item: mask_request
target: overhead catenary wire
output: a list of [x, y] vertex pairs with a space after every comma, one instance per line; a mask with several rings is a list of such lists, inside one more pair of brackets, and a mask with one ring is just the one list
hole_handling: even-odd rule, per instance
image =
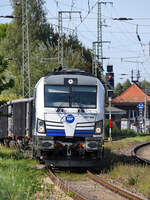
[[89, 11], [83, 19], [82, 19], [81, 23], [80, 23], [75, 27], [77, 28], [82, 24], [91, 12], [94, 8], [96, 6], [97, 2], [91, 7], [90, 12]]
[[[110, 57], [111, 61], [114, 62], [114, 69], [124, 70], [125, 66], [129, 67], [129, 65], [121, 63], [120, 66], [121, 58], [130, 55], [132, 56], [137, 55], [137, 60], [143, 59], [144, 61], [145, 68], [149, 71], [147, 67], [150, 61], [148, 60], [149, 50], [148, 51], [149, 43], [148, 35], [149, 33], [149, 22], [150, 18], [145, 15], [139, 15], [134, 13], [134, 16], [130, 16], [133, 14], [131, 13], [124, 16], [119, 15], [121, 9], [115, 8], [118, 3], [113, 0], [115, 6], [109, 10], [107, 7], [106, 13], [104, 8], [104, 11], [102, 15], [103, 20], [108, 22], [106, 23], [110, 26], [108, 29], [104, 29], [103, 32], [104, 40], [111, 40], [110, 44], [104, 47], [104, 52], [106, 52], [106, 55]], [[96, 6], [92, 7], [97, 3], [97, 0], [86, 0], [82, 1], [72, 0], [53, 0], [51, 6], [46, 8], [48, 11], [47, 20], [57, 28], [56, 23], [58, 10], [80, 10], [82, 11], [82, 23], [79, 16], [72, 16], [70, 21], [64, 19], [64, 33], [68, 34], [70, 32], [76, 27], [77, 27], [79, 41], [81, 40], [82, 44], [91, 49], [92, 43], [96, 36], [96, 24], [95, 22], [97, 18], [97, 11]], [[133, 18], [132, 22], [130, 21], [113, 21], [113, 19], [118, 17], [124, 17]], [[142, 46], [139, 41], [136, 32], [136, 27], [138, 23], [138, 34], [141, 40]], [[1, 5], [8, 4], [0, 0]], [[64, 18], [68, 18], [67, 14]], [[136, 60], [135, 58], [130, 60]], [[105, 63], [109, 61], [104, 61]], [[139, 2], [136, 4], [140, 4]], [[142, 70], [144, 71], [144, 67]]]

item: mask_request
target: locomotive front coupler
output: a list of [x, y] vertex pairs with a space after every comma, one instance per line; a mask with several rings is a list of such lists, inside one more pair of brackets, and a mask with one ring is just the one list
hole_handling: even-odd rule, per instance
[[67, 157], [70, 157], [72, 154], [71, 145], [69, 144], [67, 144]]

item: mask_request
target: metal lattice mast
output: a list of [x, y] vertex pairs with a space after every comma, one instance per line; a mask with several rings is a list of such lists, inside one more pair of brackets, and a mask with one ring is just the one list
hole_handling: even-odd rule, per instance
[[60, 10], [58, 13], [58, 31], [59, 35], [58, 44], [58, 66], [62, 66], [63, 68], [63, 37], [62, 22], [62, 13]]
[[95, 75], [96, 75], [95, 72], [96, 56], [96, 44], [97, 43], [93, 42], [92, 55], [92, 74]]
[[98, 49], [97, 51], [98, 43], [96, 40], [94, 43], [93, 41], [93, 52], [92, 56], [93, 54], [92, 59], [92, 74], [96, 76], [96, 78], [98, 74], [98, 70], [99, 64], [97, 59], [98, 55], [97, 53]]
[[22, 81], [23, 97], [31, 97], [31, 88], [30, 71], [30, 56], [29, 39], [29, 34], [28, 17], [28, 0], [22, 0]]
[[101, 4], [104, 3], [99, 1], [101, 0], [98, 0], [98, 12], [97, 27], [97, 43], [98, 41], [97, 46], [97, 56], [99, 64], [100, 65], [98, 70], [101, 72], [103, 69], [103, 61], [102, 56], [103, 58], [103, 53], [102, 38], [102, 27], [101, 12]]
[[81, 16], [81, 12], [79, 11], [59, 11], [58, 14], [58, 31], [59, 35], [58, 44], [58, 66], [59, 66], [63, 67], [64, 63], [64, 55], [63, 40], [63, 26], [62, 17], [63, 13], [66, 13], [71, 15], [71, 13], [79, 13]]
[[101, 6], [102, 4], [106, 5], [107, 3], [112, 4], [112, 2], [103, 2], [100, 0], [98, 0], [98, 10], [97, 25], [97, 48], [96, 52], [97, 62], [98, 67], [97, 65], [97, 75], [96, 73], [97, 77], [99, 72], [100, 75], [102, 75], [103, 69], [103, 43], [107, 43], [108, 42], [109, 44], [109, 41], [103, 41], [102, 34], [102, 25], [103, 27], [102, 20], [102, 15]]

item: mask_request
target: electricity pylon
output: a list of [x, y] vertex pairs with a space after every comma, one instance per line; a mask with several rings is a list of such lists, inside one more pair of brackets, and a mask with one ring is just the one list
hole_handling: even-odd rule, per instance
[[63, 67], [64, 63], [64, 55], [63, 40], [63, 21], [62, 17], [63, 13], [65, 13], [71, 15], [73, 13], [78, 13], [80, 16], [81, 19], [81, 11], [59, 11], [58, 14], [58, 31], [59, 35], [58, 44], [58, 66]]
[[22, 92], [23, 97], [31, 97], [31, 88], [30, 71], [30, 55], [29, 38], [29, 34], [28, 17], [28, 0], [22, 0], [22, 86], [23, 94]]
[[103, 2], [100, 0], [98, 0], [97, 5], [98, 5], [98, 9], [97, 24], [97, 41], [95, 42], [93, 42], [93, 57], [94, 59], [92, 68], [92, 72], [93, 72], [96, 77], [97, 75], [97, 77], [102, 75], [103, 69], [103, 43], [110, 43], [110, 41], [103, 41], [102, 34], [102, 25], [103, 27], [102, 21], [101, 6], [102, 4], [106, 5], [107, 3], [112, 4], [112, 2]]

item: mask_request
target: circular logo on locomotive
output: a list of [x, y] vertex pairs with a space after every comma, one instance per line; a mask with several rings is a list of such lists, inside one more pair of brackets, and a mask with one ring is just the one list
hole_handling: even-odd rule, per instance
[[75, 118], [72, 114], [68, 114], [66, 117], [66, 122], [69, 123], [73, 123], [75, 119]]

